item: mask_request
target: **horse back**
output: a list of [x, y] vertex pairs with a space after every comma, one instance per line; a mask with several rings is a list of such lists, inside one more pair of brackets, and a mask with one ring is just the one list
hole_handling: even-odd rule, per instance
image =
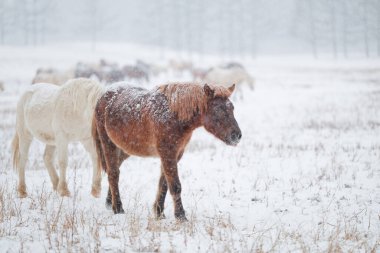
[[91, 131], [93, 112], [97, 101], [103, 92], [102, 86], [96, 81], [89, 79], [79, 78], [77, 79], [73, 79], [64, 84], [58, 92], [55, 104], [55, 114], [53, 120], [53, 126], [56, 131], [64, 133], [69, 140], [80, 140], [88, 138], [91, 136]]
[[191, 127], [192, 123], [185, 123], [180, 121], [175, 113], [170, 110], [167, 97], [158, 89], [154, 89], [149, 91], [144, 89], [126, 86], [114, 87], [103, 95], [98, 102], [95, 112], [99, 124], [103, 126], [107, 136], [115, 145], [129, 155], [133, 155], [145, 157], [150, 156], [160, 156], [165, 146], [178, 151], [183, 149], [190, 139], [193, 128]]
[[155, 105], [159, 102], [151, 92], [145, 89], [121, 85], [114, 85], [99, 99], [96, 109], [96, 114], [101, 125], [103, 125], [108, 137], [112, 142], [126, 153], [130, 155], [144, 156], [158, 156], [157, 143], [158, 133], [160, 128], [159, 123], [154, 117], [154, 114], [158, 115], [162, 115], [165, 111]]

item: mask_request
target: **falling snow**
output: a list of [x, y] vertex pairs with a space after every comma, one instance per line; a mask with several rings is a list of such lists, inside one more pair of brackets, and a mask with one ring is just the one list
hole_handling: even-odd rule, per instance
[[[160, 159], [132, 157], [122, 165], [119, 185], [126, 214], [116, 215], [105, 207], [107, 191], [107, 177], [103, 175], [101, 198], [95, 199], [90, 195], [92, 170], [89, 157], [80, 145], [72, 144], [69, 150], [68, 185], [73, 197], [61, 198], [53, 189], [42, 159], [43, 145], [36, 141], [32, 145], [26, 172], [26, 181], [29, 197], [21, 200], [16, 195], [17, 175], [11, 168], [10, 143], [14, 130], [16, 105], [21, 93], [27, 89], [37, 67], [45, 62], [60, 58], [59, 67], [69, 67], [77, 58], [78, 53], [87, 60], [93, 59], [93, 53], [75, 45], [66, 51], [51, 47], [43, 48], [48, 54], [37, 54], [33, 48], [0, 48], [0, 75], [3, 79], [5, 88], [0, 94], [0, 175], [0, 252], [29, 251], [37, 252], [76, 251], [162, 251], [199, 252], [302, 251], [363, 251], [378, 251], [380, 228], [379, 216], [380, 204], [380, 141], [378, 137], [380, 128], [380, 63], [376, 61], [313, 61], [302, 57], [292, 58], [282, 57], [243, 61], [244, 65], [255, 79], [255, 91], [243, 86], [244, 98], [233, 100], [236, 118], [241, 128], [243, 137], [237, 147], [229, 147], [202, 129], [196, 130], [179, 165], [179, 174], [182, 184], [182, 200], [190, 222], [183, 224], [175, 223], [171, 197], [166, 198], [165, 220], [154, 221], [151, 207], [155, 198], [160, 171]], [[147, 53], [149, 48], [127, 50], [107, 45], [100, 55], [121, 62]], [[187, 82], [188, 76], [178, 77], [171, 73], [156, 77], [146, 87], [149, 91], [156, 85], [175, 80]], [[134, 98], [137, 102], [146, 91], [134, 90]], [[140, 102], [125, 109], [144, 109], [145, 104]], [[204, 57], [203, 64], [214, 64], [216, 59]], [[166, 116], [157, 115], [157, 119], [164, 120]], [[158, 58], [151, 57], [152, 61], [159, 62]], [[117, 88], [111, 87], [112, 92], [118, 92]]]

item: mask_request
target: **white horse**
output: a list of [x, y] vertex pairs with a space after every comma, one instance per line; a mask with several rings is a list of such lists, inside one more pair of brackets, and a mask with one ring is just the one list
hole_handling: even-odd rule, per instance
[[[25, 178], [25, 166], [28, 156], [29, 147], [34, 137], [46, 144], [44, 155], [44, 162], [49, 174], [54, 189], [62, 196], [70, 196], [70, 192], [67, 187], [66, 176], [66, 171], [68, 156], [68, 144], [73, 141], [78, 141], [82, 143], [86, 150], [90, 153], [93, 167], [92, 191], [91, 192], [94, 197], [99, 197], [101, 189], [101, 169], [98, 163], [97, 155], [91, 132], [92, 121], [96, 102], [103, 92], [103, 87], [96, 81], [89, 79], [80, 78], [70, 80], [62, 86], [43, 83], [32, 85], [21, 97], [17, 105], [16, 128], [16, 133], [13, 140], [12, 145], [13, 162], [14, 168], [18, 170], [19, 179], [18, 190], [20, 197], [27, 197]], [[55, 155], [57, 156], [59, 171], [59, 178], [58, 176], [54, 164]]]
[[225, 87], [229, 87], [232, 83], [236, 84], [237, 90], [236, 94], [240, 94], [241, 99], [243, 97], [242, 92], [242, 87], [241, 87], [243, 83], [247, 83], [249, 88], [254, 91], [254, 80], [250, 74], [243, 68], [239, 66], [232, 66], [228, 68], [219, 67], [215, 67], [209, 70], [205, 75], [203, 81], [210, 84], [216, 84], [221, 85]]

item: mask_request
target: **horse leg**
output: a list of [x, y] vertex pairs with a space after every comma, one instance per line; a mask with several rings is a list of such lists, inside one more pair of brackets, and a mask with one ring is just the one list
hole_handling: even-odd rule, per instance
[[[117, 160], [118, 162], [117, 166], [119, 169], [123, 161], [127, 158], [128, 158], [128, 155], [123, 152], [122, 150], [118, 149], [118, 156]], [[112, 200], [111, 187], [109, 187], [108, 190], [108, 192], [106, 200], [106, 207], [107, 209], [111, 209], [112, 207]], [[121, 201], [120, 202], [121, 204]]]
[[18, 172], [19, 180], [18, 189], [19, 197], [23, 198], [27, 196], [25, 180], [25, 168], [28, 157], [29, 150], [32, 139], [31, 137], [21, 135], [20, 137], [19, 135], [19, 161]]
[[164, 210], [164, 206], [165, 198], [167, 193], [168, 187], [167, 182], [165, 176], [163, 167], [161, 165], [161, 171], [156, 198], [154, 205], [154, 211], [156, 219], [166, 218], [163, 212]]
[[44, 161], [45, 165], [47, 168], [51, 181], [53, 185], [53, 189], [57, 191], [57, 187], [59, 179], [57, 174], [56, 171], [54, 164], [55, 150], [55, 146], [50, 145], [46, 145], [44, 153]]
[[[155, 202], [153, 207], [156, 219], [161, 219], [165, 218], [165, 216], [163, 212], [164, 210], [164, 204], [168, 188], [167, 182], [165, 177], [164, 170], [163, 166], [161, 164], [161, 172], [158, 187], [158, 189]], [[181, 159], [184, 152], [184, 150], [182, 150], [179, 154], [177, 160], [177, 162]]]
[[113, 150], [104, 150], [108, 169], [107, 171], [109, 184], [112, 200], [112, 208], [115, 214], [122, 213], [124, 213], [121, 200], [120, 198], [119, 185], [118, 187], [119, 181], [119, 173], [120, 175], [119, 165], [115, 155], [117, 147], [115, 146]]
[[70, 196], [70, 192], [67, 187], [66, 176], [66, 172], [68, 161], [68, 144], [66, 140], [62, 138], [57, 139], [57, 141], [58, 145], [56, 146], [57, 150], [58, 162], [60, 172], [58, 184], [58, 192], [61, 196], [65, 196], [69, 197]]
[[101, 189], [101, 167], [98, 163], [98, 158], [94, 143], [92, 139], [87, 140], [81, 142], [85, 148], [90, 155], [91, 157], [93, 169], [92, 187], [91, 192], [92, 195], [97, 198], [100, 197]]
[[163, 158], [162, 159], [162, 165], [164, 169], [164, 173], [168, 187], [172, 196], [174, 205], [175, 213], [175, 217], [177, 220], [182, 222], [187, 220], [184, 209], [182, 204], [181, 195], [181, 184], [178, 175], [177, 163], [177, 159]]
[[112, 196], [110, 187], [109, 186], [106, 200], [106, 208], [108, 209], [112, 209]]
[[[97, 129], [102, 149], [102, 154], [106, 164], [107, 168], [106, 170], [108, 175], [109, 187], [109, 192], [111, 193], [112, 207], [115, 214], [124, 213], [120, 196], [118, 184], [119, 182], [119, 176], [120, 172], [119, 168], [122, 161], [121, 156], [123, 152], [115, 146], [115, 144], [111, 141], [107, 135], [106, 130], [102, 125], [98, 125]], [[109, 194], [106, 201], [106, 207], [109, 202]]]

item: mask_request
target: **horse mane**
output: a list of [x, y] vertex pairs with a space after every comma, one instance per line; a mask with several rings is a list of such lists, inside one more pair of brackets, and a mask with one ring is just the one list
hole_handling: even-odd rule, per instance
[[[168, 101], [169, 107], [171, 111], [177, 114], [179, 120], [184, 121], [191, 119], [196, 112], [203, 114], [207, 109], [207, 104], [208, 98], [204, 91], [204, 86], [199, 84], [191, 83], [172, 83], [159, 86], [158, 91], [165, 95]], [[220, 86], [212, 85], [208, 85], [214, 92], [214, 97], [220, 97], [227, 98], [231, 95], [231, 91], [224, 87]]]
[[91, 79], [81, 78], [73, 79], [68, 81], [62, 86], [61, 91], [62, 97], [70, 98], [71, 102], [73, 103], [72, 107], [74, 112], [82, 110], [88, 106], [91, 108], [95, 107], [97, 100], [103, 92], [103, 87], [100, 83], [96, 81]]

